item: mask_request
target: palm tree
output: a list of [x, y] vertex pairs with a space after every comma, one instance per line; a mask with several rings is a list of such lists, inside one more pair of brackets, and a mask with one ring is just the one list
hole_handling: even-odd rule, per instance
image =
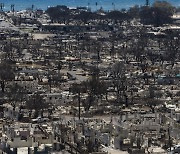
[[3, 11], [4, 5], [4, 3], [0, 3], [0, 7], [1, 11]]
[[34, 5], [32, 3], [32, 12], [34, 9]]
[[149, 6], [149, 0], [146, 0], [146, 6]]
[[90, 3], [88, 3], [88, 11], [90, 8]]
[[11, 10], [14, 14], [15, 9], [14, 8], [15, 5], [13, 4], [11, 4]]
[[98, 3], [97, 2], [95, 3], [96, 7], [96, 11], [97, 11], [97, 7]]
[[113, 10], [115, 10], [115, 3], [113, 1], [112, 6], [113, 6]]

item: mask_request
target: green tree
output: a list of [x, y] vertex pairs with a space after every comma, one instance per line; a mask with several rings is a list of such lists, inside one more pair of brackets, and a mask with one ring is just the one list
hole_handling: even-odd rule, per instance
[[165, 1], [156, 1], [153, 5], [152, 7], [147, 7], [149, 6], [143, 7], [141, 8], [140, 15], [141, 22], [144, 24], [152, 24], [156, 26], [160, 26], [164, 24], [172, 23], [172, 19], [171, 17], [173, 14], [175, 10], [173, 6], [169, 3]]
[[130, 7], [130, 9], [128, 11], [129, 16], [132, 18], [139, 18], [140, 7], [138, 5], [134, 5], [136, 6]]
[[92, 75], [90, 79], [87, 81], [86, 80], [87, 90], [88, 92], [90, 97], [97, 97], [98, 100], [100, 98], [102, 101], [102, 96], [106, 94], [107, 92], [107, 87], [105, 82], [99, 79], [99, 76], [95, 75]]
[[94, 95], [93, 95], [89, 93], [88, 96], [84, 102], [82, 102], [83, 108], [84, 106], [85, 111], [89, 111], [90, 108], [93, 104], [95, 100], [95, 99]]
[[116, 92], [117, 102], [120, 103], [120, 99], [124, 99], [127, 106], [128, 104], [128, 97], [126, 93], [127, 87], [127, 80], [125, 75], [126, 71], [126, 67], [124, 63], [125, 62], [119, 62], [115, 63], [112, 67], [112, 73], [113, 79], [112, 83], [113, 81], [114, 88]]
[[130, 16], [129, 15], [128, 13], [115, 10], [116, 11], [112, 11], [106, 14], [105, 18], [113, 20], [116, 22], [119, 21], [119, 22], [123, 22], [124, 20], [128, 20]]
[[15, 76], [14, 74], [14, 70], [13, 69], [9, 63], [5, 61], [4, 61], [0, 63], [0, 77], [1, 85], [1, 89], [4, 94], [5, 90], [5, 86], [6, 82], [13, 80]]
[[44, 110], [49, 108], [50, 106], [50, 104], [46, 102], [45, 101], [41, 95], [39, 94], [33, 94], [26, 102], [26, 108], [30, 110], [32, 113], [32, 110], [35, 110], [34, 118], [35, 116], [35, 118], [38, 117], [38, 116], [40, 112], [42, 116]]
[[70, 11], [67, 7], [62, 5], [57, 5], [59, 6], [53, 7], [48, 8], [46, 12], [47, 12], [47, 13], [50, 17], [52, 21], [63, 21], [65, 24], [65, 20], [66, 22], [70, 17]]
[[[94, 105], [95, 100], [98, 100], [100, 98], [102, 101], [102, 96], [106, 94], [107, 92], [107, 87], [104, 81], [100, 81], [99, 78], [99, 69], [94, 68], [92, 74], [91, 78], [89, 80], [82, 82], [79, 84], [76, 83], [71, 86], [70, 91], [77, 95], [78, 96], [79, 106], [82, 104], [86, 112], [87, 111], [91, 108], [90, 107]], [[84, 94], [89, 94], [84, 102], [81, 102], [81, 95]]]
[[153, 3], [153, 7], [156, 8], [164, 9], [165, 10], [171, 15], [175, 12], [175, 7], [171, 5], [171, 4], [166, 1], [157, 1]]
[[180, 35], [176, 32], [174, 32], [170, 30], [167, 33], [167, 37], [163, 40], [163, 44], [166, 52], [165, 52], [164, 56], [166, 59], [166, 60], [171, 62], [172, 66], [173, 67], [175, 63], [175, 61], [179, 59], [180, 57]]
[[80, 20], [84, 23], [86, 23], [90, 20], [95, 19], [100, 19], [101, 17], [102, 16], [94, 12], [87, 12], [83, 11], [78, 14], [74, 16], [75, 21], [76, 20]]

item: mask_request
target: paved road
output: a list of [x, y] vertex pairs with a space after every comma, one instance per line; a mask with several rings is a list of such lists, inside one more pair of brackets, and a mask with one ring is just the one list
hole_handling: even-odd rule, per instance
[[108, 152], [108, 154], [128, 154], [128, 152], [119, 150], [113, 149], [109, 147], [105, 147], [104, 149], [103, 147], [103, 151]]

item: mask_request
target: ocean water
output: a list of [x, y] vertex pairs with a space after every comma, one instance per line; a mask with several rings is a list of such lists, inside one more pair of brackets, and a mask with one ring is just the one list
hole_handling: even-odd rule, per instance
[[[11, 5], [14, 4], [15, 11], [16, 10], [23, 10], [29, 8], [31, 8], [32, 5], [34, 5], [34, 9], [41, 9], [45, 10], [49, 7], [52, 6], [61, 5], [65, 5], [69, 7], [86, 6], [90, 5], [89, 6], [93, 11], [102, 7], [105, 10], [113, 10], [114, 8], [118, 10], [123, 9], [121, 8], [126, 8], [126, 9], [135, 5], [144, 5], [146, 1], [147, 0], [0, 0], [0, 3], [4, 3], [4, 10], [8, 11], [9, 10], [11, 9]], [[177, 7], [178, 5], [180, 8], [180, 0], [165, 0], [171, 3], [173, 5]], [[151, 4], [156, 0], [148, 0], [150, 1], [150, 5]], [[96, 7], [96, 3], [97, 1], [97, 5]]]

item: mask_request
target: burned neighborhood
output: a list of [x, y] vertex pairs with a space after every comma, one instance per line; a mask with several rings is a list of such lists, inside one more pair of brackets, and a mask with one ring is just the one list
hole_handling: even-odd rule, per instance
[[180, 153], [180, 8], [165, 1], [156, 1], [152, 4], [147, 0], [143, 6], [136, 5], [125, 9], [117, 8], [116, 4], [112, 3], [112, 10], [105, 10], [96, 2], [92, 11], [89, 2], [87, 6], [71, 7], [60, 5], [49, 7], [45, 10], [41, 9], [36, 9], [34, 5], [27, 9], [21, 10], [16, 10], [16, 5], [12, 4], [9, 10], [5, 10], [4, 4], [0, 2], [0, 154], [129, 154], [171, 154]]

